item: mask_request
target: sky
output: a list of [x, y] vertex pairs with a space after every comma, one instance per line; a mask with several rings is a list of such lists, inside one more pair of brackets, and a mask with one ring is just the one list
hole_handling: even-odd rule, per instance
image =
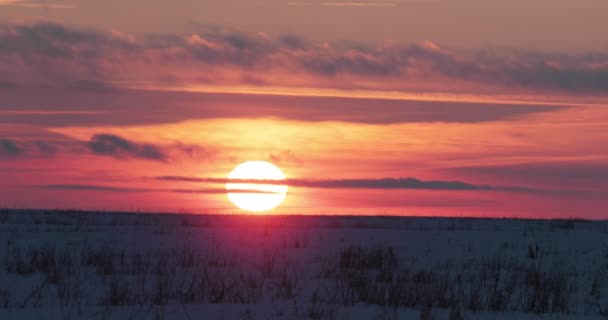
[[345, 214], [607, 219], [608, 211], [608, 2], [601, 0], [539, 0], [483, 1], [479, 0], [293, 1], [268, 0], [186, 1], [70, 1], [0, 0], [0, 207], [217, 213], [241, 213], [226, 197], [224, 186], [227, 175], [237, 164], [250, 160], [268, 160], [283, 169], [290, 186], [286, 201], [270, 214]]

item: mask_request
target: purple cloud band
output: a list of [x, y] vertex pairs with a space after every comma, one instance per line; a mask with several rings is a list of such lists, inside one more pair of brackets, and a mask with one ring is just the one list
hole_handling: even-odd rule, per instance
[[218, 69], [229, 67], [238, 69], [245, 75], [239, 81], [252, 84], [286, 84], [260, 77], [261, 71], [281, 70], [295, 77], [305, 76], [321, 79], [334, 79], [338, 75], [366, 78], [370, 77], [384, 81], [410, 81], [418, 76], [424, 79], [435, 77], [457, 82], [465, 81], [509, 87], [604, 93], [608, 90], [608, 53], [589, 53], [574, 55], [482, 50], [476, 52], [460, 53], [442, 49], [430, 42], [405, 46], [393, 45], [376, 46], [348, 43], [318, 44], [292, 35], [271, 38], [265, 35], [214, 31], [206, 31], [195, 34], [149, 35], [141, 38], [120, 34], [78, 29], [50, 23], [31, 25], [0, 25], [0, 68], [5, 70], [0, 77], [0, 87], [8, 88], [14, 85], [35, 83], [41, 80], [62, 85], [98, 89], [116, 81], [175, 81], [184, 80], [211, 83], [222, 82], [221, 77], [201, 77], [201, 74], [217, 74]]

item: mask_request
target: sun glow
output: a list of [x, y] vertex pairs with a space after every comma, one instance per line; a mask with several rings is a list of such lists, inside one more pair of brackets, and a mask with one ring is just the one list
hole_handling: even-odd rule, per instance
[[284, 180], [287, 178], [278, 167], [268, 162], [262, 161], [250, 161], [240, 164], [234, 168], [228, 176], [228, 180], [271, 180], [274, 182], [268, 184], [258, 183], [230, 182], [226, 184], [227, 194], [230, 201], [238, 207], [244, 210], [256, 212], [267, 211], [275, 208], [283, 202], [286, 197], [288, 186], [281, 184], [276, 184], [277, 180]]

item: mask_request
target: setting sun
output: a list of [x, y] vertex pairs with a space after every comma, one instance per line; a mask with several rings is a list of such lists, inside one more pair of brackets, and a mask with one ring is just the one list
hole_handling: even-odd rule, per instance
[[326, 319], [370, 320], [375, 319], [525, 320], [608, 319], [608, 31], [608, 0], [502, 1], [472, 0], [182, 0], [168, 1], [0, 0], [0, 320], [112, 318], [297, 320]]
[[[283, 202], [286, 197], [288, 189], [287, 185], [257, 183], [252, 183], [236, 182], [236, 183], [226, 183], [227, 194], [230, 201], [238, 207], [244, 210], [257, 212], [270, 210], [275, 208]], [[276, 166], [268, 162], [262, 161], [248, 161], [236, 166], [228, 176], [228, 180], [285, 180], [286, 178], [282, 171]]]

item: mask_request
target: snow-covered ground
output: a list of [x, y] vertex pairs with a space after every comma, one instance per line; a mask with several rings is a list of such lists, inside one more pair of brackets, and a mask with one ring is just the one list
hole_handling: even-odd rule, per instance
[[451, 319], [608, 319], [608, 221], [591, 221], [381, 217], [280, 216], [238, 216], [50, 211], [5, 211], [0, 211], [0, 319]]

